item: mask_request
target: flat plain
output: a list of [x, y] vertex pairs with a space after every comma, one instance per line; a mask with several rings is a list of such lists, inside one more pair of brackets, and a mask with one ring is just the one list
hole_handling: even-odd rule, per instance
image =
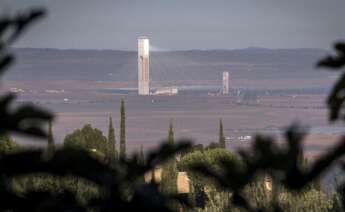
[[[216, 142], [218, 138], [218, 123], [221, 118], [224, 124], [224, 132], [227, 139], [227, 147], [235, 150], [248, 147], [252, 139], [240, 140], [241, 136], [253, 136], [258, 133], [274, 136], [281, 142], [281, 135], [286, 127], [293, 123], [298, 123], [309, 128], [309, 135], [306, 140], [306, 152], [308, 156], [316, 156], [336, 142], [342, 131], [341, 125], [331, 126], [327, 119], [327, 109], [324, 102], [326, 95], [322, 94], [278, 95], [257, 95], [254, 101], [243, 101], [242, 97], [232, 94], [228, 96], [203, 94], [193, 95], [161, 96], [139, 96], [133, 93], [125, 94], [97, 92], [105, 86], [96, 83], [76, 82], [69, 82], [75, 89], [68, 87], [66, 82], [52, 82], [45, 88], [46, 81], [40, 85], [39, 82], [23, 82], [14, 81], [5, 83], [9, 87], [20, 87], [26, 90], [41, 88], [34, 92], [27, 92], [19, 93], [19, 101], [24, 102], [31, 102], [53, 111], [57, 115], [54, 124], [54, 132], [56, 143], [62, 144], [64, 136], [87, 123], [89, 123], [103, 131], [105, 136], [107, 134], [108, 118], [111, 114], [113, 118], [117, 139], [119, 135], [119, 115], [120, 99], [124, 98], [126, 105], [127, 142], [129, 151], [136, 151], [142, 143], [146, 150], [156, 146], [167, 137], [169, 122], [173, 121], [176, 140], [183, 139], [190, 139], [197, 143], [206, 145], [212, 142]], [[65, 90], [55, 89], [64, 84]]]
[[[57, 115], [53, 126], [56, 144], [62, 144], [65, 135], [89, 122], [107, 134], [108, 118], [112, 114], [117, 138], [119, 134], [119, 107], [121, 97], [126, 101], [126, 116], [128, 149], [135, 152], [142, 143], [147, 150], [157, 145], [166, 138], [169, 122], [173, 121], [176, 140], [186, 138], [205, 145], [217, 141], [219, 119], [223, 119], [225, 135], [227, 139], [227, 147], [232, 149], [247, 148], [250, 144], [253, 136], [258, 132], [274, 136], [281, 140], [281, 135], [286, 127], [295, 122], [310, 127], [305, 149], [308, 156], [313, 157], [321, 153], [336, 141], [343, 131], [340, 125], [330, 125], [327, 119], [327, 108], [324, 102], [332, 85], [338, 77], [336, 73], [314, 68], [317, 61], [329, 53], [321, 49], [277, 49], [249, 48], [236, 50], [200, 50], [165, 52], [152, 52], [150, 60], [150, 79], [153, 88], [166, 87], [184, 87], [193, 86], [204, 90], [187, 94], [182, 93], [176, 96], [136, 96], [137, 78], [137, 51], [99, 50], [20, 49], [14, 49], [18, 61], [2, 81], [2, 89], [18, 93], [20, 102], [30, 102], [52, 110]], [[227, 96], [218, 95], [223, 71], [229, 71], [231, 95]], [[19, 142], [31, 140], [27, 138], [18, 138]]]

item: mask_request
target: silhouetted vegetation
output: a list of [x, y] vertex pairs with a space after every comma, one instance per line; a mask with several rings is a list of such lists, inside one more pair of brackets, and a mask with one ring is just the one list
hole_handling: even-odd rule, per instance
[[[177, 179], [178, 175], [176, 159], [174, 156], [173, 158], [169, 159], [162, 167], [161, 187], [162, 192], [167, 193], [173, 194], [177, 194]], [[174, 134], [172, 122], [170, 122], [167, 141], [170, 145], [174, 145]]]
[[[340, 114], [342, 109], [343, 104], [345, 99], [344, 95], [343, 95], [345, 87], [345, 77], [344, 73], [343, 73], [335, 84], [327, 100], [328, 108], [329, 106], [329, 111], [330, 113], [329, 118], [331, 121], [335, 121], [339, 119], [340, 118], [345, 120], [345, 116]], [[345, 64], [345, 43], [339, 43], [341, 42], [334, 44], [334, 47], [336, 51], [336, 56], [329, 56], [325, 58], [318, 63], [318, 67], [323, 67], [335, 70], [341, 70], [342, 66], [343, 68]]]
[[11, 137], [6, 134], [4, 134], [0, 136], [0, 155], [2, 155], [12, 153], [19, 150], [20, 148], [19, 144], [16, 143]]
[[64, 146], [67, 148], [71, 148], [82, 149], [100, 154], [104, 158], [106, 157], [109, 151], [109, 147], [107, 139], [99, 129], [95, 128], [92, 127], [91, 124], [85, 124], [82, 129], [79, 129], [75, 130], [71, 133], [65, 136], [64, 142]]
[[[240, 151], [236, 154], [218, 146], [208, 149], [198, 146], [193, 149], [190, 142], [174, 142], [173, 128], [170, 124], [168, 139], [156, 150], [149, 152], [144, 158], [143, 147], [140, 148], [140, 154], [135, 154], [130, 157], [126, 154], [125, 109], [123, 99], [121, 103], [120, 144], [120, 158], [112, 161], [112, 165], [94, 156], [91, 150], [99, 151], [106, 155], [110, 146], [115, 152], [115, 135], [112, 130], [112, 122], [110, 118], [108, 139], [98, 130], [89, 125], [66, 136], [64, 148], [59, 149], [54, 146], [51, 123], [53, 115], [40, 108], [30, 105], [23, 105], [13, 108], [12, 104], [15, 98], [14, 94], [6, 94], [0, 98], [0, 211], [172, 211], [183, 205], [191, 206], [184, 196], [178, 195], [176, 185], [177, 169], [187, 171], [192, 183], [196, 202], [201, 196], [203, 211], [229, 211], [236, 210], [259, 211], [309, 211], [343, 211], [345, 202], [345, 184], [339, 184], [338, 193], [331, 198], [312, 185], [335, 164], [340, 164], [345, 172], [345, 163], [341, 160], [345, 154], [345, 137], [341, 139], [337, 145], [310, 164], [304, 163], [303, 148], [304, 130], [295, 123], [285, 132], [285, 145], [278, 144], [272, 137], [261, 135], [256, 136], [251, 148]], [[4, 72], [15, 59], [8, 51], [8, 48], [23, 32], [32, 23], [44, 15], [44, 10], [33, 10], [14, 17], [3, 18], [0, 22], [0, 74]], [[343, 72], [328, 99], [331, 121], [336, 121], [345, 117], [341, 112], [345, 98], [345, 76]], [[44, 157], [46, 151], [21, 148], [17, 151], [18, 145], [9, 137], [9, 133], [18, 133], [47, 139], [49, 157]], [[339, 69], [345, 65], [345, 44], [339, 42], [335, 47], [338, 54], [322, 60], [318, 66]], [[144, 184], [143, 179], [144, 174], [149, 173], [157, 166], [163, 166], [161, 187], [154, 182]], [[220, 122], [219, 145], [224, 148], [222, 122]], [[175, 156], [183, 152], [181, 161], [177, 164]], [[49, 123], [48, 134], [43, 128]], [[193, 207], [192, 210], [202, 210]]]
[[125, 118], [126, 120], [125, 113], [125, 104], [123, 99], [121, 99], [120, 114], [120, 158], [125, 158], [126, 156], [126, 127]]
[[[1, 202], [0, 211], [84, 211], [88, 210], [105, 211], [171, 211], [169, 204], [173, 201], [185, 202], [175, 195], [166, 195], [160, 192], [157, 184], [141, 184], [136, 181], [145, 174], [177, 153], [188, 150], [191, 145], [187, 142], [182, 142], [176, 145], [166, 144], [148, 154], [145, 163], [137, 164], [137, 154], [128, 159], [122, 157], [113, 168], [96, 159], [87, 151], [82, 148], [67, 148], [57, 149], [51, 157], [45, 158], [43, 150], [24, 150], [17, 153], [2, 154], [0, 158], [0, 196]], [[15, 98], [14, 94], [7, 94], [0, 99], [0, 132], [2, 137], [9, 133], [17, 133], [44, 138], [48, 138], [44, 127], [54, 117], [49, 112], [31, 105], [21, 105], [14, 110], [11, 105]], [[0, 20], [0, 74], [4, 73], [5, 69], [9, 67], [15, 58], [8, 51], [7, 47], [18, 38], [28, 26], [45, 14], [44, 10], [33, 10], [14, 17], [6, 17]], [[97, 188], [99, 195], [95, 195], [83, 202], [78, 197], [76, 192], [66, 186], [56, 186], [60, 180], [74, 188], [81, 181], [85, 184], [91, 185]], [[32, 176], [36, 179], [52, 179], [52, 183], [44, 189], [40, 186], [25, 186], [18, 190], [19, 182], [25, 180], [27, 185], [34, 185], [33, 181], [29, 182]], [[124, 105], [121, 109], [123, 116], [121, 124], [121, 142], [125, 142]], [[13, 144], [8, 137], [0, 141], [5, 149], [11, 149]]]
[[109, 118], [108, 135], [108, 151], [107, 149], [109, 160], [116, 160], [118, 158], [118, 154], [116, 146], [115, 130], [113, 126], [113, 123], [111, 115]]
[[50, 156], [54, 154], [56, 148], [54, 143], [53, 130], [52, 122], [50, 121], [49, 120], [48, 127], [48, 138], [47, 143], [48, 141], [47, 152], [49, 156]]
[[[303, 166], [301, 160], [303, 157], [303, 141], [305, 134], [302, 128], [295, 124], [286, 131], [285, 137], [286, 145], [279, 145], [272, 137], [260, 135], [256, 136], [251, 149], [238, 151], [241, 160], [220, 159], [217, 163], [221, 167], [218, 171], [211, 167], [207, 163], [201, 162], [191, 166], [192, 171], [208, 178], [216, 182], [221, 188], [226, 190], [232, 194], [227, 207], [229, 209], [234, 206], [250, 211], [275, 211], [292, 210], [296, 205], [296, 201], [291, 204], [281, 204], [279, 193], [273, 189], [269, 204], [260, 205], [254, 204], [253, 198], [250, 198], [246, 190], [256, 179], [265, 176], [269, 177], [273, 183], [273, 187], [282, 187], [285, 191], [295, 193], [299, 198], [308, 186], [318, 179], [335, 164], [340, 164], [345, 170], [345, 163], [341, 160], [345, 153], [345, 140], [343, 137], [336, 146], [326, 153], [322, 155], [307, 167]], [[330, 112], [330, 120], [334, 121], [345, 118], [340, 114], [345, 98], [343, 94], [345, 87], [345, 75], [343, 72], [341, 78], [336, 84], [327, 101]], [[318, 66], [333, 68], [338, 69], [344, 66], [345, 62], [345, 51], [344, 44], [339, 43], [335, 45], [338, 55], [334, 57], [330, 56], [320, 62]], [[331, 210], [342, 210], [344, 206], [344, 191], [345, 185], [340, 185], [339, 190], [340, 199], [335, 200], [332, 206], [322, 208], [323, 205], [309, 207], [299, 207], [304, 210], [312, 209], [316, 211]], [[292, 195], [290, 199], [286, 192], [285, 199], [291, 201]]]
[[[14, 94], [5, 94], [0, 99], [0, 133], [14, 132], [31, 136], [44, 137], [48, 134], [46, 132], [42, 127], [42, 125], [53, 118], [52, 114], [42, 109], [40, 109], [31, 105], [22, 105], [14, 109], [12, 104], [16, 98]], [[15, 17], [5, 17], [0, 20], [0, 74], [3, 74], [14, 61], [14, 56], [8, 52], [9, 45], [16, 41], [19, 36], [34, 22], [45, 15], [44, 10], [33, 10], [30, 12], [21, 14]]]
[[226, 148], [225, 139], [223, 129], [223, 124], [222, 119], [220, 119], [219, 124], [219, 146], [222, 148]]

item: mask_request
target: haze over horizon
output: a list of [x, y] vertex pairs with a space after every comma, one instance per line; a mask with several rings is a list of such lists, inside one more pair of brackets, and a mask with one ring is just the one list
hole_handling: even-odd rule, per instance
[[331, 43], [345, 36], [345, 28], [340, 27], [345, 17], [343, 10], [345, 6], [345, 0], [291, 0], [287, 1], [277, 0], [252, 1], [248, 0], [218, 0], [214, 1], [198, 0], [184, 1], [180, 0], [170, 1], [148, 0], [144, 1], [135, 0], [131, 1], [123, 0], [61, 0], [57, 1], [47, 0], [30, 0], [24, 1], [0, 0], [2, 6], [0, 10], [2, 14], [14, 14], [19, 11], [33, 7], [41, 6], [48, 9], [48, 16], [35, 26], [15, 47], [71, 49], [93, 49], [136, 50], [137, 45], [136, 38], [141, 35], [146, 35], [150, 38], [155, 50], [184, 50], [199, 49], [203, 50], [218, 49], [241, 49], [249, 47], [257, 47], [274, 49], [291, 48], [314, 48], [329, 49]]
[[[203, 51], [207, 52], [208, 51], [234, 51], [251, 50], [255, 51], [256, 50], [273, 50], [271, 51], [278, 50], [320, 50], [327, 51], [331, 48], [324, 48], [318, 47], [320, 48], [314, 47], [316, 48], [310, 47], [297, 47], [287, 48], [289, 47], [283, 48], [269, 48], [258, 46], [251, 46], [240, 48], [214, 48], [204, 49], [200, 48], [186, 49], [164, 49], [154, 46], [150, 45], [150, 52], [178, 52], [199, 51]], [[12, 49], [24, 49], [51, 50], [72, 51], [114, 51], [133, 52], [137, 52], [137, 49], [117, 49], [101, 48], [97, 49], [93, 48], [68, 48], [46, 47], [25, 47], [17, 46]]]

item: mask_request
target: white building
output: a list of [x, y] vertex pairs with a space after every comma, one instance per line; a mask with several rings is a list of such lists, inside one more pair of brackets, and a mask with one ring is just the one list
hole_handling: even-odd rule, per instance
[[145, 37], [139, 37], [138, 40], [138, 94], [141, 95], [148, 95], [150, 94], [149, 77], [149, 39]]
[[229, 93], [229, 72], [223, 72], [223, 82], [222, 91], [223, 95], [228, 95]]
[[178, 93], [178, 89], [173, 87], [171, 88], [159, 88], [153, 92], [153, 95], [166, 95], [170, 96], [173, 95], [177, 95]]

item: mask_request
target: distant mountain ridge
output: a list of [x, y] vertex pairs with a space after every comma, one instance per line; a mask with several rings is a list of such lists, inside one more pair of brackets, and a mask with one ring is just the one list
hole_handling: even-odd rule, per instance
[[[251, 47], [244, 49], [224, 50], [220, 49], [212, 50], [157, 51], [151, 52], [151, 76], [152, 80], [216, 80], [220, 79], [221, 72], [225, 71], [229, 71], [231, 76], [241, 79], [274, 79], [283, 77], [286, 78], [301, 78], [320, 77], [320, 73], [315, 72], [315, 63], [329, 52], [322, 49], [270, 49]], [[11, 50], [17, 55], [17, 62], [13, 69], [6, 75], [6, 79], [13, 80], [82, 80], [115, 81], [135, 81], [137, 78], [137, 51], [109, 50], [71, 50], [49, 49], [16, 48]], [[321, 73], [321, 76], [326, 75], [328, 73]]]

